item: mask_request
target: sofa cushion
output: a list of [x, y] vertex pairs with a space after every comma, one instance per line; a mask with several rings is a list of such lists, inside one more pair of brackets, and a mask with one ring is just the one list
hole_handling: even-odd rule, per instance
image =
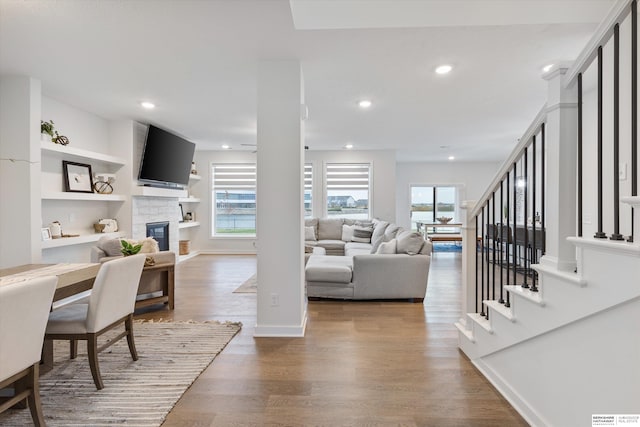
[[316, 238], [317, 240], [318, 232], [318, 218], [305, 218], [305, 227], [313, 227]]
[[343, 218], [323, 218], [318, 220], [318, 231], [317, 236], [318, 240], [341, 240], [342, 236], [342, 232]]
[[317, 241], [315, 227], [311, 226], [305, 226], [305, 241]]
[[122, 255], [121, 248], [122, 250], [121, 239], [119, 238], [114, 238], [103, 236], [97, 242], [96, 246], [103, 251], [106, 255], [111, 257], [114, 256], [118, 256]]
[[351, 240], [354, 242], [367, 243], [371, 243], [371, 238], [373, 231], [373, 227], [369, 226], [355, 225], [354, 230], [353, 236]]
[[323, 282], [346, 283], [350, 283], [352, 278], [352, 258], [343, 256], [332, 256], [312, 255], [309, 259], [305, 268], [305, 280], [308, 282]]
[[397, 225], [392, 223], [387, 226], [384, 232], [384, 241], [389, 241], [396, 237], [396, 236], [398, 232], [403, 230], [403, 228]]
[[343, 224], [342, 229], [342, 235], [341, 239], [345, 242], [351, 242], [353, 238], [354, 233], [355, 225], [351, 225]]
[[376, 254], [395, 254], [397, 249], [397, 240], [395, 239], [390, 240], [392, 241], [386, 242], [382, 242], [379, 246], [376, 252]]
[[345, 242], [341, 240], [317, 240], [317, 246], [323, 247], [328, 255], [344, 255]]
[[374, 220], [374, 229], [372, 234], [371, 239], [372, 246], [371, 253], [376, 253], [379, 246], [384, 240], [384, 232], [389, 225], [388, 221]]
[[421, 233], [415, 232], [405, 231], [398, 234], [396, 239], [397, 243], [396, 253], [419, 254], [424, 244], [424, 238]]
[[362, 254], [371, 254], [371, 244], [367, 243], [351, 242], [346, 242], [344, 249], [344, 256], [352, 256]]

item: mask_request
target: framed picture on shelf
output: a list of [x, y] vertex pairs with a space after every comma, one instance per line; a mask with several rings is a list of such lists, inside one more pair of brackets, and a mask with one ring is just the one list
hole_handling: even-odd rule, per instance
[[184, 215], [183, 208], [182, 204], [179, 204], [179, 222], [184, 222]]
[[67, 161], [63, 161], [63, 172], [65, 188], [65, 192], [72, 192], [93, 193], [93, 180], [92, 176], [91, 165]]
[[41, 228], [41, 232], [42, 240], [43, 241], [51, 240], [52, 238], [51, 232], [49, 228]]

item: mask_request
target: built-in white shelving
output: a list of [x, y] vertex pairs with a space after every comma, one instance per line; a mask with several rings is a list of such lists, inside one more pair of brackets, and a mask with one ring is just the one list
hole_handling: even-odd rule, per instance
[[118, 194], [106, 194], [88, 193], [66, 192], [50, 192], [42, 194], [42, 200], [72, 200], [77, 201], [79, 200], [94, 201], [121, 202], [127, 200], [126, 196]]
[[199, 225], [201, 224], [197, 221], [184, 221], [186, 222], [181, 222], [178, 224], [178, 228], [181, 229], [195, 227], [201, 226]]
[[118, 157], [92, 151], [76, 148], [69, 145], [65, 146], [51, 142], [41, 141], [41, 150], [49, 154], [54, 154], [69, 160], [78, 160], [85, 161], [90, 160], [113, 164], [113, 165], [122, 166], [126, 163], [125, 159]]
[[200, 198], [190, 197], [187, 197], [183, 198], [179, 198], [179, 202], [182, 203], [200, 203], [201, 199]]
[[42, 249], [46, 249], [67, 246], [76, 245], [94, 242], [98, 241], [102, 236], [108, 236], [114, 238], [123, 236], [123, 233], [117, 232], [112, 233], [100, 233], [81, 235], [77, 237], [65, 237], [61, 238], [42, 241]]
[[200, 180], [203, 178], [199, 175], [196, 175], [192, 174], [189, 176], [189, 180], [196, 181]]

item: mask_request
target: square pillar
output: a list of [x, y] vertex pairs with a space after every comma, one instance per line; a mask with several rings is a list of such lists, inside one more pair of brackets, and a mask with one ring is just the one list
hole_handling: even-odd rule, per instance
[[298, 60], [260, 61], [258, 68], [257, 95], [257, 272], [258, 281], [256, 337], [304, 337], [307, 314], [307, 303], [304, 284], [304, 132], [301, 116], [301, 106], [304, 102], [302, 71]]

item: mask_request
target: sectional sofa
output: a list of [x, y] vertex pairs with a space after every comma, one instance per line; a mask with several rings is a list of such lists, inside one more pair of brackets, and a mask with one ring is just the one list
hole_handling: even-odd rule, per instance
[[[310, 256], [305, 267], [305, 273], [308, 297], [361, 300], [378, 299], [404, 299], [422, 303], [426, 293], [432, 246], [420, 233], [416, 233], [382, 220], [359, 221], [337, 218], [313, 218], [305, 220], [305, 242], [308, 248], [319, 247], [325, 249]], [[325, 251], [325, 255], [316, 254]]]

